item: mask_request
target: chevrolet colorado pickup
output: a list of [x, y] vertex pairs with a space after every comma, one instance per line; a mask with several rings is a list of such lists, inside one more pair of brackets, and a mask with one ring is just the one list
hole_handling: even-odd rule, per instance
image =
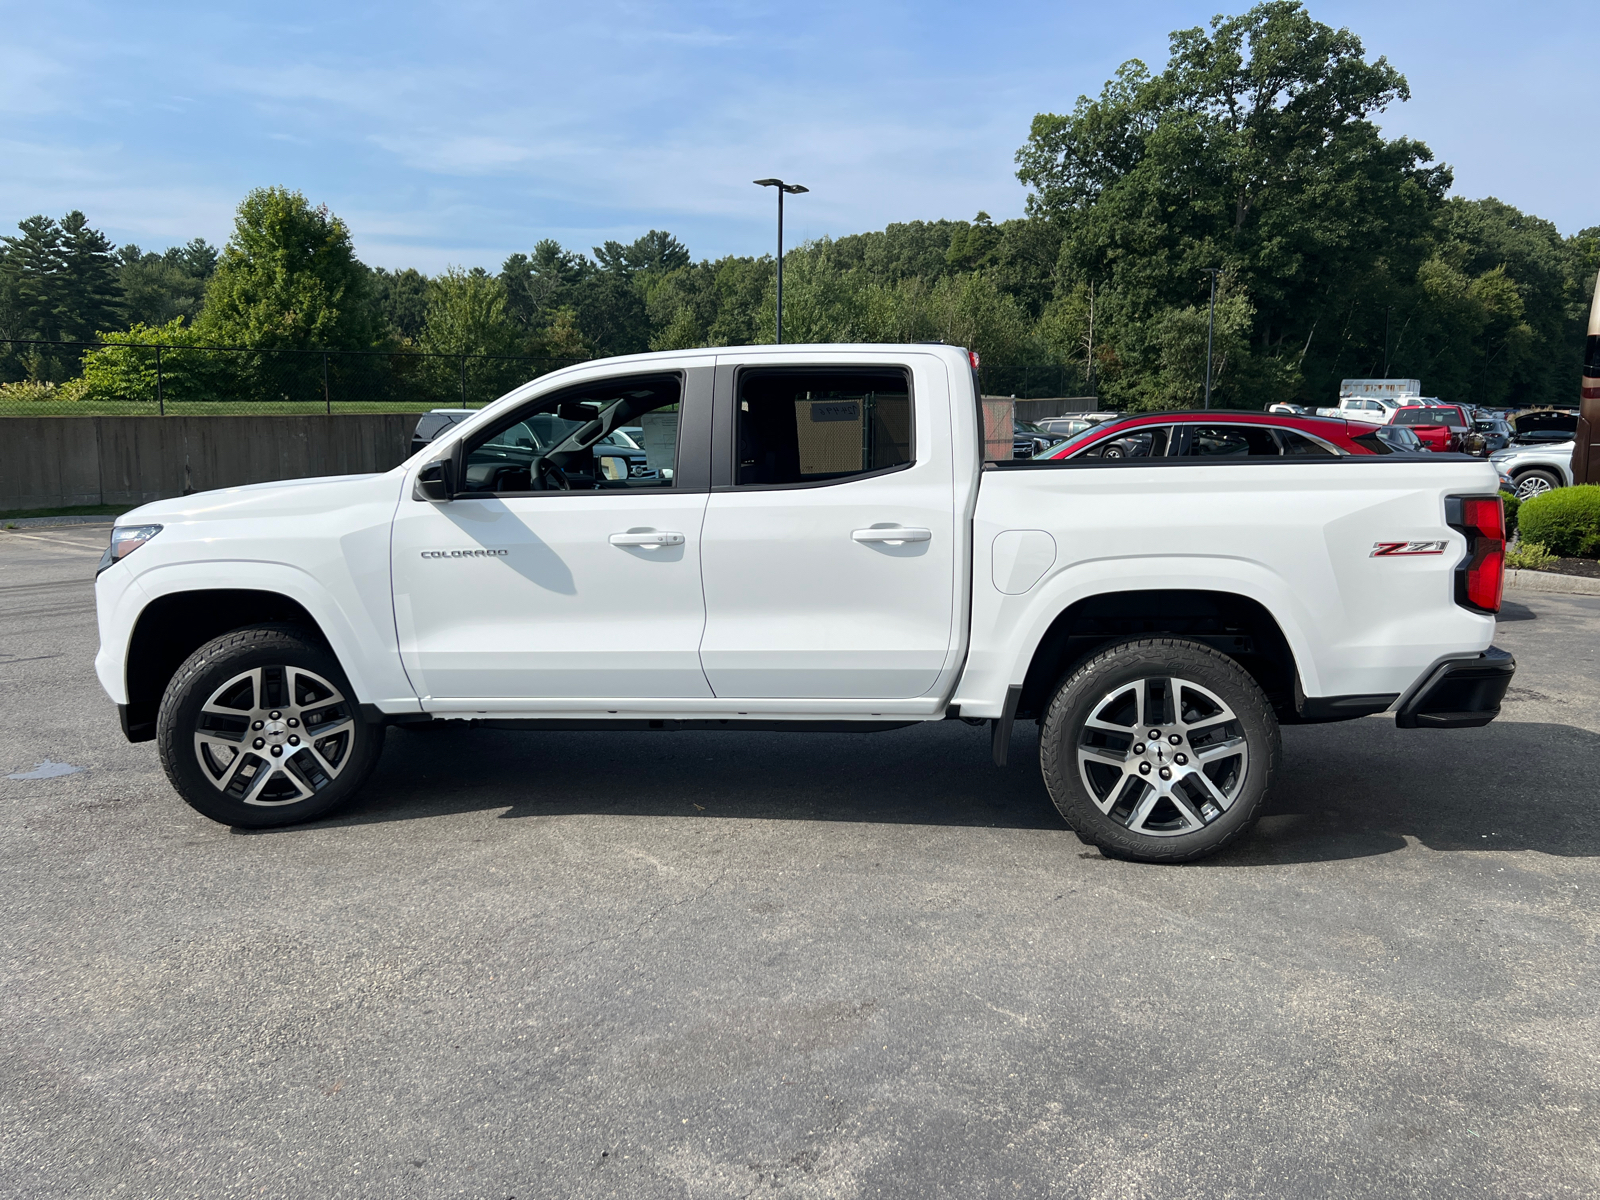
[[[1197, 859], [1241, 835], [1261, 811], [1280, 760], [1279, 725], [1392, 713], [1401, 728], [1476, 727], [1494, 718], [1515, 664], [1491, 643], [1500, 598], [1503, 539], [1495, 469], [1463, 455], [1360, 455], [1251, 427], [1231, 437], [1219, 412], [1206, 439], [1179, 437], [1162, 456], [984, 461], [979, 397], [968, 352], [947, 346], [789, 345], [642, 355], [588, 363], [541, 377], [455, 424], [391, 472], [240, 487], [157, 502], [120, 518], [97, 578], [100, 677], [131, 741], [154, 739], [174, 789], [201, 814], [242, 827], [313, 819], [351, 796], [374, 769], [388, 725], [456, 721], [508, 728], [874, 731], [951, 718], [991, 726], [993, 759], [1004, 766], [1015, 720], [1038, 721], [1044, 784], [1071, 829], [1113, 855], [1162, 863]], [[643, 428], [646, 472], [605, 471], [593, 447], [622, 426]], [[554, 446], [504, 435], [542, 413], [568, 424]]]

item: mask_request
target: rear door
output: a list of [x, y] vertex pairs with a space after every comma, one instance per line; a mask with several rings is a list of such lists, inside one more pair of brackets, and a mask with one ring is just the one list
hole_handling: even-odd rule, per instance
[[953, 501], [949, 382], [944, 361], [931, 355], [887, 357], [800, 352], [762, 357], [757, 365], [719, 359], [710, 498], [701, 539], [707, 623], [699, 657], [717, 698], [905, 699], [922, 696], [937, 685], [955, 646], [958, 536]]

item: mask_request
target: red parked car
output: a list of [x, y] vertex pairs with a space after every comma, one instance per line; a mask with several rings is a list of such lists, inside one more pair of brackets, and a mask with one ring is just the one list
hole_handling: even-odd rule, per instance
[[1436, 452], [1453, 452], [1467, 449], [1467, 440], [1473, 431], [1471, 422], [1459, 407], [1444, 405], [1413, 406], [1398, 407], [1392, 414], [1388, 423], [1412, 428], [1427, 449]]
[[1133, 414], [1096, 425], [1036, 455], [1036, 459], [1088, 458], [1275, 457], [1307, 458], [1397, 453], [1395, 449], [1378, 438], [1375, 426], [1328, 418], [1295, 416], [1257, 411], [1212, 410]]

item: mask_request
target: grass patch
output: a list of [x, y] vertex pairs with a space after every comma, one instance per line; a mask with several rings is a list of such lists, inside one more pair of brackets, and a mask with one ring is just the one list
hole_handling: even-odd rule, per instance
[[65, 507], [22, 510], [12, 510], [0, 512], [0, 520], [46, 517], [96, 516], [106, 515], [117, 516], [130, 511], [135, 505], [89, 505]]

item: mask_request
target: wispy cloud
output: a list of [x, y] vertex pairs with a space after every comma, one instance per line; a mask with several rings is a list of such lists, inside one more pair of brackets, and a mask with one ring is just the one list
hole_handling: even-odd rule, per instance
[[[1069, 109], [1078, 93], [1095, 93], [1125, 57], [1164, 62], [1168, 31], [1210, 19], [1212, 0], [1158, 0], [1141, 8], [999, 0], [980, 8], [944, 0], [814, 0], [803, 7], [746, 0], [691, 0], [671, 6], [602, 0], [577, 6], [502, 0], [399, 0], [384, 6], [332, 0], [282, 21], [274, 11], [165, 0], [134, 7], [103, 0], [63, 0], [10, 13], [1, 59], [0, 223], [77, 206], [122, 238], [225, 238], [233, 205], [249, 187], [281, 182], [333, 206], [350, 224], [369, 262], [435, 269], [450, 261], [487, 266], [547, 235], [579, 248], [667, 226], [702, 254], [766, 252], [771, 246], [771, 198], [748, 181], [771, 173], [796, 178], [814, 189], [788, 208], [791, 237], [848, 233], [904, 219], [1018, 214], [1025, 198], [1012, 159], [1036, 111]], [[1595, 168], [1580, 153], [1590, 134], [1580, 81], [1562, 69], [1578, 10], [1569, 0], [1536, 0], [1509, 26], [1485, 0], [1393, 6], [1370, 0], [1327, 0], [1319, 18], [1350, 26], [1409, 73], [1419, 100], [1384, 116], [1391, 127], [1427, 139], [1475, 195], [1491, 191], [1571, 228], [1594, 223]]]

